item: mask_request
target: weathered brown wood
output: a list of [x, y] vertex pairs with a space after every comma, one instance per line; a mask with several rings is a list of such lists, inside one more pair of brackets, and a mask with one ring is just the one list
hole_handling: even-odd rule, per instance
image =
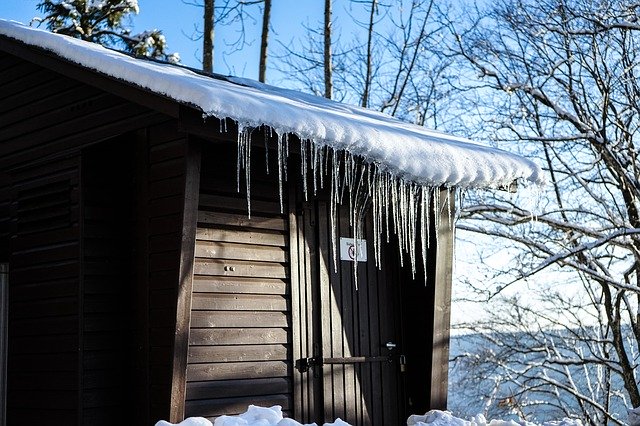
[[285, 328], [288, 327], [288, 319], [286, 314], [280, 311], [276, 312], [267, 312], [251, 310], [247, 312], [237, 311], [230, 312], [212, 311], [193, 311], [190, 325], [195, 328], [206, 328], [249, 327]]
[[199, 145], [193, 141], [188, 141], [187, 152], [185, 159], [185, 169], [184, 206], [182, 217], [182, 244], [180, 250], [180, 259], [175, 331], [171, 388], [170, 422], [180, 422], [184, 417], [187, 374], [188, 354], [190, 335], [191, 296], [192, 292], [194, 269], [194, 254], [196, 238], [197, 214], [199, 191], [201, 156]]
[[275, 278], [289, 278], [289, 270], [286, 266], [279, 263], [267, 262], [253, 262], [230, 260], [206, 259], [196, 259], [194, 273], [201, 275], [217, 275], [237, 277]]
[[204, 363], [260, 361], [275, 361], [273, 360], [287, 361], [289, 352], [286, 345], [282, 344], [275, 344], [269, 345], [264, 344], [260, 345], [224, 346], [225, 345], [209, 346], [190, 346], [189, 351], [189, 364]]
[[224, 415], [233, 415], [245, 412], [248, 406], [252, 404], [265, 407], [270, 407], [276, 405], [280, 405], [285, 410], [289, 409], [291, 402], [287, 396], [280, 394], [278, 395], [254, 396], [206, 400], [200, 400], [188, 401], [186, 409], [187, 415], [192, 416], [201, 416], [207, 418]]
[[[319, 236], [318, 241], [319, 253], [318, 257], [320, 278], [319, 282], [320, 294], [320, 336], [319, 336], [323, 357], [340, 356], [334, 351], [333, 344], [332, 322], [336, 321], [333, 327], [341, 334], [340, 316], [335, 316], [335, 292], [332, 288], [331, 281], [331, 276], [333, 269], [331, 252], [330, 229], [327, 202], [318, 202], [318, 226]], [[327, 398], [336, 390], [338, 399], [342, 397], [341, 389], [338, 389], [338, 383], [334, 384], [335, 374], [338, 367], [328, 366], [323, 368], [323, 379], [322, 383], [324, 399], [322, 410], [325, 419], [331, 418], [334, 414], [333, 405], [333, 398]]]
[[[375, 355], [379, 355], [386, 352], [382, 349], [382, 344], [387, 342], [381, 342], [381, 321], [379, 309], [380, 305], [379, 292], [379, 288], [385, 283], [380, 278], [382, 274], [375, 265], [375, 262], [367, 262], [369, 282], [375, 280], [377, 285], [367, 285], [363, 291], [367, 293], [369, 303], [368, 318], [370, 345], [370, 354]], [[382, 375], [381, 370], [385, 367], [376, 365], [371, 365], [370, 370], [371, 385], [365, 391], [365, 401], [369, 401], [370, 414], [369, 423], [376, 425], [383, 419], [382, 394]], [[381, 250], [381, 257], [380, 261], [386, 270], [391, 267], [385, 256], [385, 251]], [[373, 233], [371, 232], [366, 235], [371, 241]]]
[[[93, 127], [73, 133], [53, 135], [45, 133], [40, 134], [51, 141], [44, 145], [32, 146], [8, 155], [0, 156], [0, 168], [8, 167], [28, 161], [35, 157], [50, 159], [57, 157], [61, 153], [71, 152], [80, 147], [106, 140], [112, 137], [129, 131], [133, 131], [145, 126], [154, 124], [165, 119], [155, 112], [144, 110], [134, 110], [130, 108], [115, 112], [104, 111], [99, 114], [103, 117], [107, 117], [112, 121], [105, 123], [95, 117], [84, 117], [84, 121], [92, 121]], [[25, 144], [33, 139], [24, 139]], [[70, 128], [75, 127], [71, 123]]]
[[[355, 281], [353, 261], [340, 261], [340, 290], [336, 289], [336, 293], [341, 292], [341, 305], [339, 313], [342, 323], [341, 341], [339, 345], [342, 345], [342, 357], [349, 357], [354, 356], [359, 345], [358, 335], [356, 331], [357, 323], [356, 323], [358, 304], [355, 297], [356, 286], [359, 284]], [[344, 417], [346, 421], [357, 423], [358, 411], [357, 401], [358, 395], [356, 391], [355, 375], [354, 366], [349, 364], [343, 366], [344, 382]], [[339, 211], [339, 237], [347, 236], [353, 238], [354, 234], [349, 224], [349, 217], [350, 213], [345, 206], [340, 206]], [[332, 283], [332, 287], [335, 289], [336, 283]]]
[[190, 345], [211, 345], [256, 344], [287, 344], [287, 330], [283, 328], [217, 328], [215, 329], [192, 329], [190, 334], [189, 341]]
[[198, 241], [196, 244], [196, 257], [223, 259], [246, 260], [264, 262], [278, 262], [283, 263], [288, 260], [287, 252], [280, 248], [269, 246], [264, 246], [243, 244], [224, 242], [226, 243]]
[[285, 297], [278, 295], [248, 294], [224, 294], [202, 293], [197, 293], [193, 295], [193, 301], [192, 308], [201, 310], [246, 311], [252, 311], [256, 312], [263, 311], [284, 311], [288, 309], [289, 302]]
[[[430, 409], [436, 409], [445, 410], [447, 406], [449, 354], [450, 324], [451, 291], [452, 279], [452, 270], [454, 243], [454, 233], [450, 226], [449, 209], [442, 209], [434, 214], [440, 214], [437, 245], [435, 260], [435, 265], [433, 309], [433, 329], [430, 397]], [[442, 189], [439, 199], [454, 203], [452, 191]]]
[[282, 377], [276, 378], [250, 379], [219, 381], [213, 382], [209, 381], [205, 382], [192, 382], [187, 385], [187, 399], [205, 399], [252, 396], [275, 394], [282, 394], [290, 392], [291, 387], [291, 383], [290, 379]]
[[149, 172], [149, 181], [154, 182], [160, 180], [178, 176], [182, 176], [185, 172], [183, 167], [184, 158], [179, 157], [177, 158], [170, 159], [150, 164]]
[[[210, 194], [203, 194], [200, 200], [200, 206], [206, 208], [212, 208], [217, 209], [222, 208], [232, 210], [237, 210], [245, 213], [247, 209], [247, 201], [243, 198]], [[256, 199], [257, 200], [251, 199], [251, 210], [252, 214], [271, 214], [278, 215], [282, 214], [280, 210], [280, 204], [276, 201], [268, 201]]]
[[[319, 229], [316, 237], [316, 227], [320, 227], [321, 219], [313, 203], [303, 202], [303, 216], [301, 257], [305, 258], [302, 273], [305, 298], [305, 303], [302, 310], [304, 318], [303, 330], [306, 329], [307, 337], [304, 349], [309, 356], [325, 355], [325, 345], [321, 342], [323, 322], [322, 308], [324, 304], [322, 285], [323, 279], [323, 269], [327, 266], [322, 259], [325, 254], [321, 251], [319, 240], [325, 238], [324, 234]], [[323, 390], [324, 382], [324, 372], [320, 370], [306, 377], [307, 402], [310, 421], [323, 421], [325, 397]], [[319, 300], [322, 305], [319, 310], [317, 305]]]
[[[20, 92], [2, 101], [0, 109], [2, 113], [0, 120], [0, 127], [4, 127], [22, 120], [25, 116], [32, 117], [38, 116], [51, 108], [52, 98], [58, 101], [68, 102], [70, 104], [80, 102], [87, 94], [87, 87], [77, 86], [77, 83], [67, 79], [56, 79], [52, 81], [46, 81], [28, 89]], [[5, 104], [7, 107], [5, 111]]]
[[286, 280], [278, 279], [261, 278], [247, 277], [233, 277], [202, 275], [196, 275], [194, 278], [194, 292], [203, 293], [240, 293], [284, 295], [288, 292]]
[[286, 229], [285, 220], [280, 217], [262, 217], [253, 215], [249, 218], [246, 214], [236, 214], [217, 212], [200, 211], [198, 215], [198, 222], [203, 224], [214, 225], [234, 226], [239, 227], [246, 228], [267, 229], [279, 231], [283, 231]]
[[[25, 135], [31, 136], [36, 140], [43, 140], [42, 132], [47, 132], [64, 134], [63, 127], [73, 123], [80, 122], [79, 118], [86, 114], [89, 115], [94, 114], [98, 111], [117, 111], [117, 109], [126, 108], [123, 104], [123, 101], [119, 99], [104, 93], [97, 92], [91, 96], [87, 94], [79, 99], [78, 103], [69, 105], [61, 105], [57, 102], [58, 108], [54, 109], [50, 106], [44, 113], [34, 117], [34, 119], [21, 121], [15, 123], [4, 127], [0, 129], [0, 140], [9, 141], [20, 144], [25, 147], [29, 147], [29, 144], [20, 142], [26, 140]], [[86, 124], [80, 126], [79, 130], [85, 130], [90, 127]], [[0, 152], [8, 153], [11, 146], [7, 146], [6, 151], [0, 150]], [[78, 107], [79, 103], [83, 107]]]
[[[184, 143], [184, 135], [180, 134], [173, 134], [175, 131], [175, 122], [169, 121], [159, 126], [155, 126], [152, 130], [155, 145], [151, 146], [149, 154], [149, 159], [150, 163], [154, 164], [178, 158], [183, 158], [186, 152], [186, 147]], [[162, 129], [162, 132], [155, 129]], [[167, 138], [167, 142], [163, 140]]]
[[178, 117], [179, 104], [169, 99], [129, 84], [125, 84], [112, 77], [105, 76], [98, 73], [65, 60], [46, 50], [22, 44], [0, 36], [0, 50], [19, 57], [50, 70], [92, 86], [140, 104], [173, 117]]
[[189, 365], [187, 374], [190, 381], [223, 380], [229, 380], [247, 377], [263, 378], [270, 377], [286, 377], [289, 372], [289, 367], [286, 362], [278, 361], [265, 361], [263, 362], [225, 363], [207, 364], [193, 364]]
[[270, 246], [285, 247], [287, 244], [284, 233], [277, 231], [270, 231], [264, 230], [260, 232], [250, 231], [245, 231], [238, 229], [232, 229], [234, 230], [215, 228], [198, 228], [197, 237], [198, 240], [207, 241], [228, 242], [232, 242]]
[[[290, 257], [291, 273], [291, 308], [292, 350], [292, 359], [294, 363], [303, 356], [302, 346], [306, 340], [303, 336], [302, 321], [302, 309], [301, 290], [300, 267], [302, 263], [298, 254], [299, 247], [298, 232], [297, 202], [295, 195], [295, 189], [290, 185], [289, 194], [289, 212], [288, 216]], [[297, 371], [293, 371], [293, 411], [296, 418], [304, 422], [308, 422], [307, 405], [303, 400], [306, 393], [303, 388], [304, 385], [301, 374]]]

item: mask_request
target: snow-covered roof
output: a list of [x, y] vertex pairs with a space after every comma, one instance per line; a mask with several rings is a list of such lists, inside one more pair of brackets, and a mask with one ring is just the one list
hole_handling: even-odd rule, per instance
[[398, 120], [382, 113], [344, 104], [296, 91], [279, 88], [240, 78], [217, 79], [196, 73], [183, 67], [134, 58], [105, 48], [99, 45], [29, 27], [16, 22], [0, 20], [0, 34], [29, 45], [45, 49], [69, 61], [111, 77], [127, 82], [182, 103], [200, 109], [204, 115], [235, 120], [241, 129], [265, 125], [271, 127], [279, 134], [290, 133], [319, 145], [347, 151], [377, 165], [380, 169], [405, 180], [428, 186], [485, 187], [507, 186], [517, 179], [540, 184], [543, 179], [540, 167], [525, 158], [500, 150], [476, 144], [466, 139], [452, 136]]

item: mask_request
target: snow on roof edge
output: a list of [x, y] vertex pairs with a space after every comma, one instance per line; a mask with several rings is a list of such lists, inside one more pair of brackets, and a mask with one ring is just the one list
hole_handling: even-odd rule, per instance
[[533, 162], [515, 154], [477, 144], [467, 139], [453, 136], [401, 121], [383, 113], [344, 104], [292, 90], [279, 88], [246, 79], [232, 77], [219, 79], [203, 75], [183, 67], [135, 58], [89, 42], [29, 27], [17, 22], [0, 19], [0, 34], [26, 44], [47, 50], [69, 61], [167, 97], [181, 103], [194, 106], [202, 110], [204, 115], [221, 119], [228, 118], [238, 122], [240, 128], [267, 126], [272, 128], [280, 135], [291, 133], [302, 139], [352, 153], [404, 180], [430, 186], [483, 187], [504, 187], [517, 180], [540, 184], [544, 183], [543, 171]]

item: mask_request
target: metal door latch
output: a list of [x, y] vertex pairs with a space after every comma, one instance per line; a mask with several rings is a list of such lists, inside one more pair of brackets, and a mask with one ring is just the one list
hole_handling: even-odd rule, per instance
[[399, 360], [400, 367], [400, 371], [401, 373], [405, 373], [407, 368], [406, 357], [405, 355], [400, 355]]
[[310, 368], [315, 366], [322, 365], [322, 359], [318, 357], [314, 357], [312, 358], [302, 358], [295, 361], [295, 368], [301, 373], [308, 372]]

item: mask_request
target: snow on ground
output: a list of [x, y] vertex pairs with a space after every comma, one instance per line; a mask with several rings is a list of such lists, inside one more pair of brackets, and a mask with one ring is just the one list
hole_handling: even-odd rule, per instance
[[399, 178], [427, 186], [488, 187], [506, 186], [519, 179], [537, 183], [543, 182], [543, 173], [538, 165], [517, 155], [473, 143], [466, 139], [448, 135], [398, 120], [382, 113], [336, 102], [291, 90], [282, 89], [243, 79], [204, 76], [181, 67], [133, 58], [95, 44], [33, 28], [12, 21], [0, 20], [0, 34], [27, 44], [48, 50], [70, 61], [168, 97], [181, 103], [199, 108], [205, 116], [233, 119], [243, 129], [266, 125], [274, 129], [281, 138], [288, 132], [317, 145], [348, 151], [351, 155], [362, 156], [364, 160]]
[[[214, 426], [312, 426], [302, 424], [292, 419], [283, 418], [281, 407], [277, 405], [269, 408], [250, 405], [245, 413], [234, 416], [222, 416], [215, 420]], [[528, 426], [538, 426], [534, 423], [497, 420], [488, 421], [480, 414], [469, 421], [454, 417], [451, 413], [445, 411], [433, 410], [423, 415], [411, 415], [407, 421], [407, 426]], [[565, 419], [558, 421], [543, 422], [540, 426], [583, 426], [579, 420]], [[210, 421], [203, 418], [189, 418], [178, 424], [178, 426], [212, 426]], [[322, 426], [349, 426], [349, 424], [337, 418], [333, 423], [326, 423]], [[160, 421], [154, 426], [175, 426], [165, 421]]]

